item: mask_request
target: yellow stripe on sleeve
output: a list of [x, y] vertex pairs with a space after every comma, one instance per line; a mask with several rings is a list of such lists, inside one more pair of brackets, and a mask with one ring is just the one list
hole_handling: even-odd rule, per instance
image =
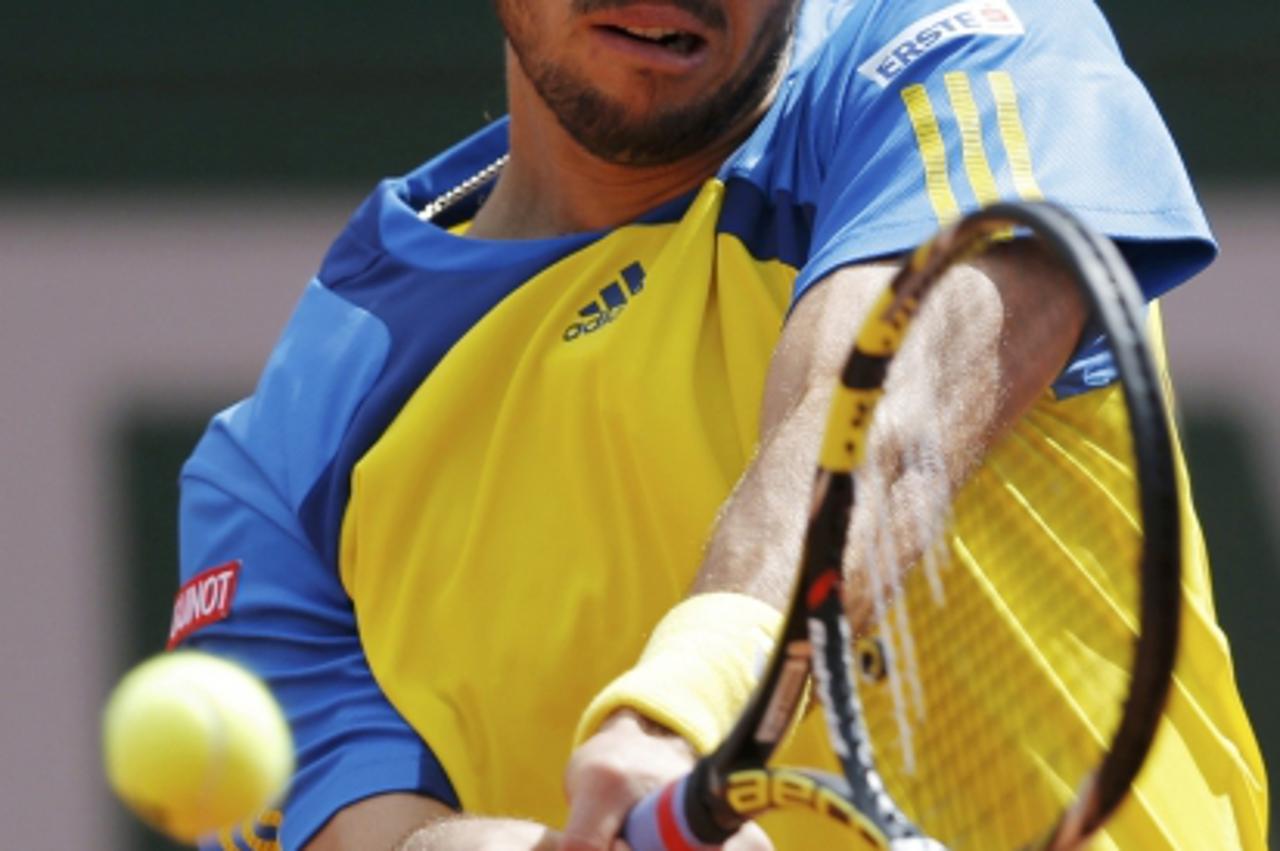
[[926, 191], [935, 214], [940, 224], [945, 225], [959, 219], [960, 209], [949, 180], [945, 146], [936, 116], [926, 90], [921, 84], [914, 84], [903, 89], [901, 94], [915, 133], [925, 174]]
[[264, 838], [258, 834], [260, 826], [267, 831], [278, 830], [284, 819], [280, 810], [271, 810], [264, 813], [257, 818], [246, 821], [237, 826], [221, 830], [217, 835], [219, 846], [222, 851], [242, 851], [246, 847], [252, 851], [280, 851], [281, 846], [278, 837]]
[[239, 839], [242, 844], [234, 846], [238, 851], [243, 847], [247, 847], [252, 851], [281, 851], [278, 836], [268, 839], [259, 835], [259, 825], [267, 829], [278, 828], [279, 820], [274, 825], [261, 818], [255, 821], [250, 821], [241, 825]]
[[950, 72], [944, 78], [946, 87], [960, 132], [962, 143], [962, 153], [965, 170], [974, 192], [981, 205], [986, 206], [1000, 200], [999, 190], [985, 151], [980, 115], [970, 85], [968, 75], [962, 72]]
[[1015, 187], [1021, 197], [1026, 200], [1041, 200], [1044, 196], [1035, 178], [1033, 170], [1030, 149], [1018, 105], [1016, 88], [1011, 77], [1007, 72], [989, 72], [987, 77], [996, 101], [999, 131], [1009, 160]]

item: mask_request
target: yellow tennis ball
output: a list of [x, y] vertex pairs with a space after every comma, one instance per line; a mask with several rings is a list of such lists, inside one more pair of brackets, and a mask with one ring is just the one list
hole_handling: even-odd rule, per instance
[[271, 806], [283, 792], [293, 771], [293, 749], [289, 728], [280, 708], [264, 684], [242, 667], [206, 653], [185, 650], [162, 654], [141, 664], [126, 675], [109, 698], [103, 717], [104, 762], [108, 780], [117, 794], [141, 819], [180, 842], [193, 843], [195, 839], [253, 818]]

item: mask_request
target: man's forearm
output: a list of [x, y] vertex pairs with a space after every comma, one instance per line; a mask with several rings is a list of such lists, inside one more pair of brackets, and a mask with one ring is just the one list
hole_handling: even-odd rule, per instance
[[488, 851], [552, 851], [558, 847], [560, 834], [536, 823], [513, 819], [489, 818], [456, 815], [427, 825], [415, 831], [396, 847], [395, 851], [453, 851], [460, 848], [479, 848]]
[[393, 849], [397, 851], [432, 851], [436, 849], [483, 848], [492, 851], [549, 851], [557, 846], [558, 834], [544, 826], [514, 819], [484, 818], [463, 814], [436, 800], [412, 793], [388, 793], [365, 798], [347, 806], [335, 814], [306, 845], [306, 851], [364, 851], [368, 849]]
[[763, 440], [754, 459], [722, 510], [693, 588], [693, 593], [731, 591], [751, 595], [780, 610], [786, 608], [799, 551], [817, 454], [817, 435], [821, 433], [831, 389], [814, 387]]
[[[1061, 370], [1083, 326], [1084, 308], [1074, 286], [1031, 245], [1014, 244], [948, 276], [929, 299], [898, 358], [877, 416], [867, 461], [881, 481], [861, 494], [850, 535], [851, 568], [869, 548], [879, 519], [887, 517], [893, 531], [894, 563], [902, 569], [914, 562], [928, 543], [929, 530], [911, 522], [921, 502], [949, 500], [994, 442], [1006, 433]], [[801, 543], [819, 443], [833, 386], [860, 323], [890, 275], [886, 267], [859, 267], [838, 271], [801, 302], [790, 319], [770, 373], [763, 410], [761, 449], [723, 510], [693, 591], [728, 591], [750, 594], [780, 608], [785, 605]], [[855, 619], [860, 622], [869, 614], [858, 592], [859, 570], [850, 570]]]

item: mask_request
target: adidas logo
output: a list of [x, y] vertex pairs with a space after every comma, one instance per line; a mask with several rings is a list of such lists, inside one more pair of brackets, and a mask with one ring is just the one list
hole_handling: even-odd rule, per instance
[[633, 298], [643, 291], [646, 274], [640, 263], [636, 262], [623, 269], [620, 273], [621, 281], [615, 280], [599, 290], [599, 296], [578, 311], [579, 319], [567, 327], [562, 336], [565, 341], [569, 342], [601, 329], [618, 318]]

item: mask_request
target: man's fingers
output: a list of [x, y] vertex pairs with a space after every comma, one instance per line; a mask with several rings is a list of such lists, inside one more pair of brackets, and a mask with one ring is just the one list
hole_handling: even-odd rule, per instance
[[615, 753], [593, 753], [579, 754], [579, 762], [571, 768], [567, 784], [571, 805], [568, 821], [563, 832], [562, 847], [566, 851], [607, 851], [620, 832], [627, 814], [634, 803], [643, 793], [643, 788], [629, 772], [625, 757]]
[[623, 796], [603, 790], [600, 795], [593, 791], [576, 796], [569, 819], [562, 833], [561, 851], [608, 851], [621, 830], [623, 822], [632, 800], [630, 796]]
[[629, 810], [649, 791], [687, 772], [693, 765], [693, 752], [683, 740], [627, 710], [622, 710], [606, 721], [599, 731], [573, 754], [566, 772], [565, 787], [571, 810], [560, 842], [563, 851], [618, 851], [617, 841]]

